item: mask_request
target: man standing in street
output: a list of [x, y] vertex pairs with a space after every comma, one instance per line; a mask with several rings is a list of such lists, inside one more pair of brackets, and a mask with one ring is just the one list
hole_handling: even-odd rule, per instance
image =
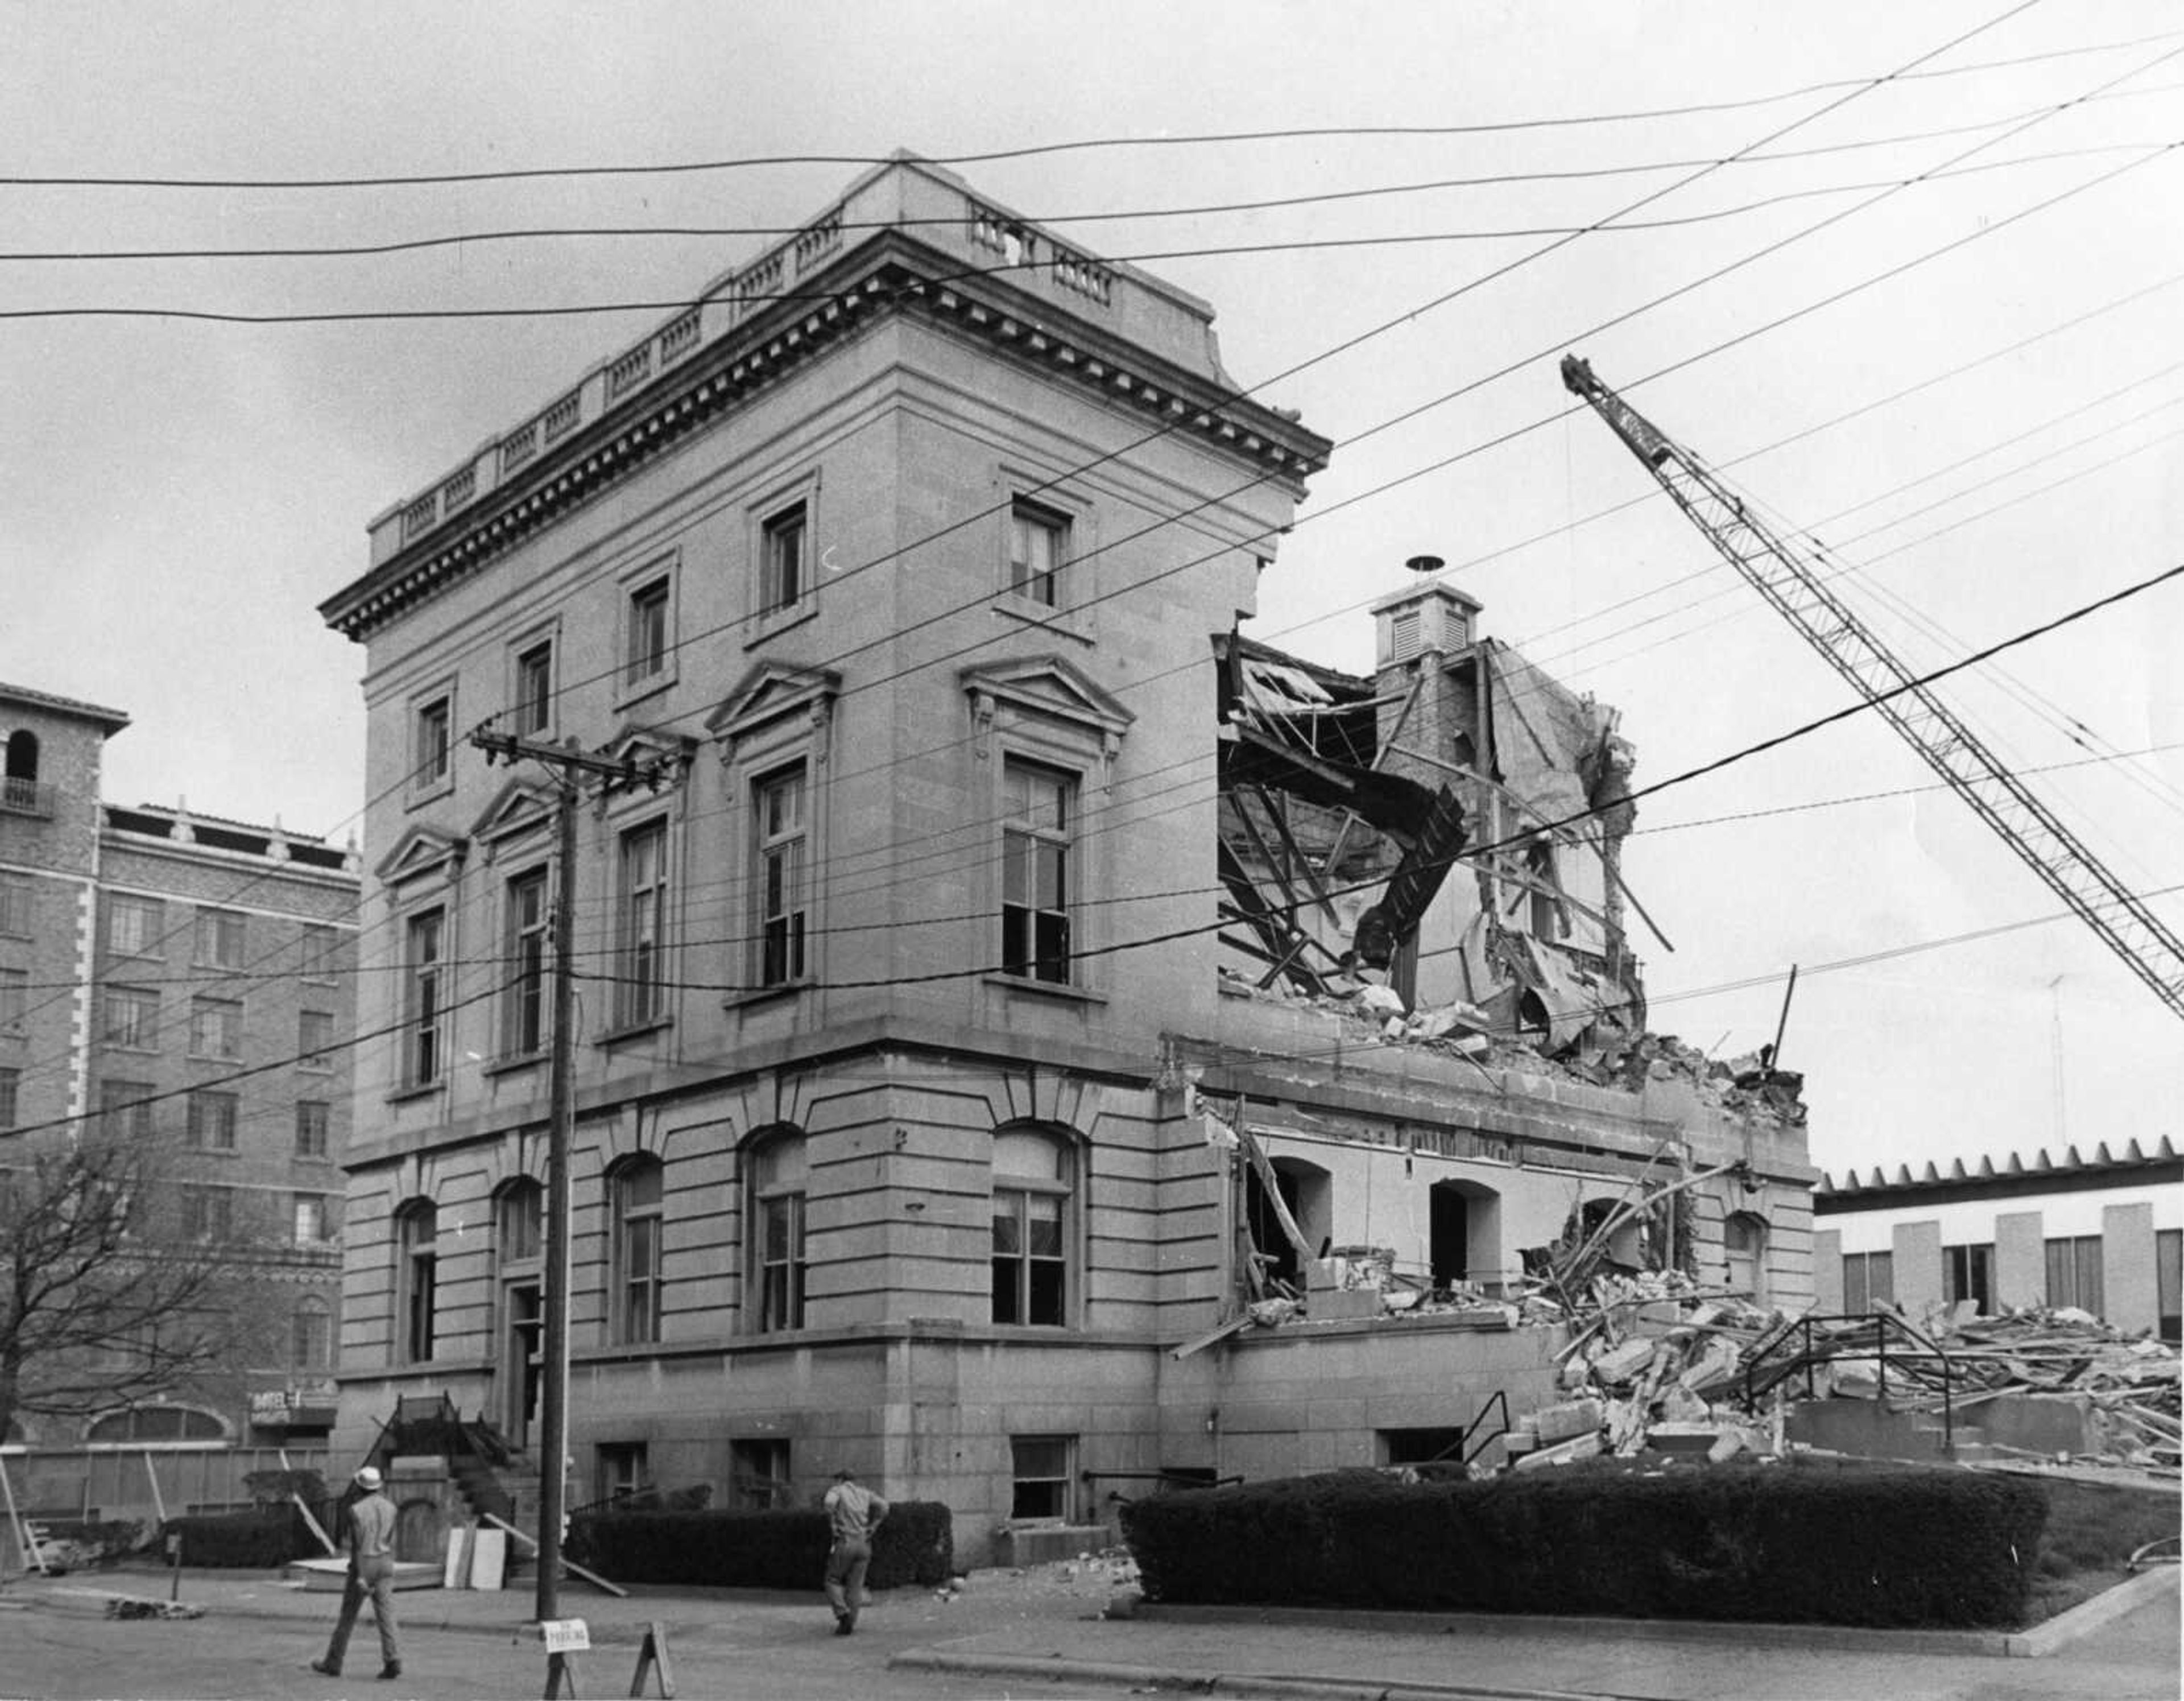
[[311, 1669], [329, 1677], [340, 1675], [348, 1640], [367, 1592], [371, 1598], [382, 1657], [382, 1679], [395, 1679], [401, 1674], [393, 1597], [395, 1509], [382, 1492], [382, 1479], [379, 1470], [368, 1464], [355, 1472], [354, 1481], [363, 1495], [349, 1508], [346, 1522], [349, 1561], [339, 1618], [323, 1659], [311, 1662]]
[[839, 1470], [822, 1502], [829, 1519], [833, 1536], [824, 1576], [825, 1591], [836, 1620], [836, 1635], [851, 1635], [865, 1598], [864, 1581], [872, 1555], [872, 1536], [889, 1510], [889, 1502], [860, 1486], [851, 1470]]

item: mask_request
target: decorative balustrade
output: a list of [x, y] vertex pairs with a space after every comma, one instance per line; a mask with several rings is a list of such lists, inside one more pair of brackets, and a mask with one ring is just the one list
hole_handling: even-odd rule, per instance
[[581, 391], [572, 391], [548, 409], [542, 417], [541, 423], [543, 440], [549, 443], [573, 430], [581, 420], [582, 402]]
[[653, 343], [649, 339], [610, 364], [606, 374], [606, 392], [609, 401], [617, 399], [638, 387], [650, 376]]
[[538, 447], [538, 423], [534, 419], [503, 438], [499, 446], [499, 472], [504, 477], [536, 455]]
[[699, 342], [701, 326], [700, 309], [694, 308], [664, 328], [658, 337], [659, 365], [663, 369], [691, 352]]
[[1051, 275], [1057, 286], [1081, 293], [1104, 306], [1110, 304], [1113, 275], [1108, 267], [1056, 243], [1051, 261]]
[[404, 509], [402, 517], [402, 534], [405, 542], [431, 529], [437, 521], [439, 516], [439, 494], [435, 491], [416, 499]]
[[1005, 256], [1011, 265], [1034, 263], [1037, 255], [1036, 238], [1018, 222], [972, 199], [967, 203], [970, 240]]
[[443, 515], [450, 514], [470, 501], [476, 493], [476, 471], [474, 464], [453, 475], [443, 486], [439, 493]]
[[800, 277], [842, 243], [843, 210], [839, 206], [802, 231], [793, 242], [794, 268]]
[[737, 318], [740, 321], [780, 293], [785, 274], [786, 258], [783, 251], [777, 249], [745, 270], [737, 280], [734, 287]]

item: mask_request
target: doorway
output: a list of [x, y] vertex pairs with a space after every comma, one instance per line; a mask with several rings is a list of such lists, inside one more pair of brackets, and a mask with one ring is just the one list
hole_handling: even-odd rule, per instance
[[532, 1426], [536, 1423], [543, 1376], [543, 1308], [540, 1283], [533, 1280], [508, 1282], [504, 1286], [506, 1330], [504, 1353], [503, 1386], [506, 1394], [502, 1427], [510, 1445], [519, 1450], [527, 1449]]

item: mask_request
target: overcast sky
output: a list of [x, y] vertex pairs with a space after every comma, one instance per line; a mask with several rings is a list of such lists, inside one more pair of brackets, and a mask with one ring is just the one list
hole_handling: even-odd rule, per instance
[[[1646, 784], [1682, 772], [1841, 705], [1848, 688], [1711, 552], [1596, 417], [1570, 410], [1555, 364], [1571, 348], [1800, 537], [1818, 536], [1862, 615], [1920, 668], [1988, 644], [2176, 565], [2184, 522], [2184, 17], [2172, 3], [1804, 4], [899, 3], [284, 5], [0, 5], [0, 175], [20, 177], [342, 178], [916, 150], [937, 158], [1110, 141], [956, 168], [999, 199], [1209, 298], [1230, 373], [1338, 443], [1264, 584], [1256, 637], [1341, 667], [1370, 667], [1369, 600], [1404, 583], [1403, 559], [1429, 550], [1485, 608], [1484, 629], [1620, 710]], [[107, 793], [348, 837], [362, 806], [361, 650], [324, 630], [315, 605], [365, 570], [365, 527], [664, 315], [234, 325], [158, 316], [0, 318], [0, 678], [123, 708], [136, 722], [109, 745]], [[1802, 963], [1782, 1062], [1808, 1073], [1814, 1161], [1831, 1169], [2183, 1135], [2184, 1028], [2060, 902], [1869, 715], [1644, 801], [1625, 873], [1673, 950], [1641, 932], [1657, 1027], [1727, 1056], [1772, 1037], [1789, 965]], [[793, 226], [856, 175], [850, 163], [453, 186], [234, 189], [0, 185], [7, 253], [354, 244], [544, 226]], [[2184, 885], [2183, 582], [2173, 582], [2025, 645], [1948, 689], [1973, 725], [2137, 890]], [[674, 300], [758, 249], [760, 237], [486, 241], [375, 258], [0, 261], [0, 309], [156, 307], [266, 314]], [[1181, 210], [1343, 194], [1256, 211]]]

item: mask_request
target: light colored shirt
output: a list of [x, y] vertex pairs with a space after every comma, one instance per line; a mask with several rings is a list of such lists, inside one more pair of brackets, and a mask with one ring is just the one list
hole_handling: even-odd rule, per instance
[[391, 1558], [397, 1515], [394, 1508], [382, 1492], [375, 1492], [359, 1499], [349, 1511], [349, 1540], [352, 1557], [358, 1560], [376, 1558]]
[[829, 1515], [833, 1539], [840, 1543], [868, 1542], [872, 1531], [889, 1513], [889, 1503], [852, 1481], [836, 1483], [824, 1496], [822, 1504]]

